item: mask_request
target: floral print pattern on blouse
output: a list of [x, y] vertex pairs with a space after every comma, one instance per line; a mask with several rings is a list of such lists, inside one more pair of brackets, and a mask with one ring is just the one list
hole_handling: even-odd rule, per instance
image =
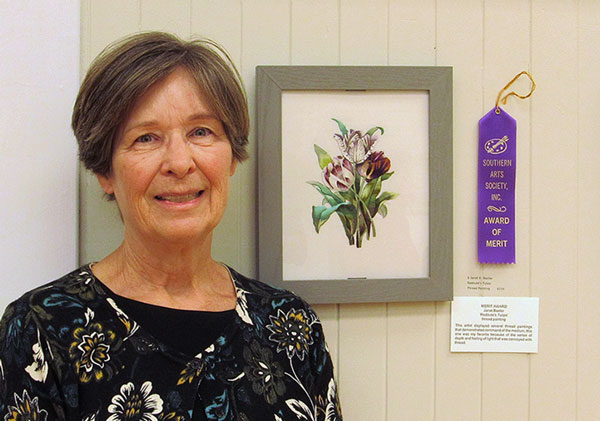
[[236, 318], [213, 343], [204, 350], [191, 350], [184, 354], [157, 340], [119, 308], [87, 265], [56, 281], [31, 291], [7, 307], [0, 323], [0, 420], [9, 421], [33, 420], [76, 420], [81, 421], [104, 420], [185, 421], [194, 419], [193, 411], [196, 400], [200, 398], [206, 419], [222, 421], [282, 420], [333, 421], [342, 420], [331, 360], [326, 346], [320, 321], [308, 305], [292, 293], [246, 278], [230, 269], [237, 294]]

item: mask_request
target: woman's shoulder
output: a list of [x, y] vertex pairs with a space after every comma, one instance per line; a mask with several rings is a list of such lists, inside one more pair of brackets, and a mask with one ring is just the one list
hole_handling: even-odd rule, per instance
[[308, 306], [308, 304], [302, 298], [291, 291], [276, 286], [266, 281], [253, 279], [243, 275], [231, 268], [228, 268], [234, 281], [239, 296], [241, 292], [261, 300], [285, 300]]
[[96, 300], [99, 293], [103, 294], [102, 288], [97, 282], [90, 269], [89, 265], [85, 265], [66, 274], [55, 280], [35, 288], [25, 293], [19, 298], [8, 305], [3, 318], [30, 313], [39, 315], [42, 319], [47, 318], [49, 313], [58, 314], [70, 313], [70, 310], [84, 308], [92, 302]]
[[270, 284], [266, 282], [249, 278], [241, 274], [230, 268], [231, 273], [237, 290], [238, 302], [247, 304], [250, 309], [257, 310], [269, 310], [273, 313], [285, 312], [286, 313], [291, 312], [303, 311], [313, 316], [314, 312], [307, 302], [293, 292]]

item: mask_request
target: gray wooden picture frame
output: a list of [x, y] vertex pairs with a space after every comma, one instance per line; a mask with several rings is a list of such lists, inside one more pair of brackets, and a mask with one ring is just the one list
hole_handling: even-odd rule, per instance
[[[256, 135], [258, 147], [258, 217], [259, 237], [258, 248], [259, 280], [294, 291], [312, 304], [327, 303], [431, 301], [445, 301], [453, 299], [453, 266], [452, 121], [452, 67], [348, 66], [256, 66], [257, 88]], [[282, 193], [282, 92], [290, 90], [355, 90], [428, 91], [429, 97], [429, 276], [424, 278], [311, 280], [283, 280]]]

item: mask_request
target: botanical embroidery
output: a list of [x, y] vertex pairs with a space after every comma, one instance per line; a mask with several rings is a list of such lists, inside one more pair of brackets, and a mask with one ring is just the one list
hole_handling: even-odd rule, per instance
[[277, 316], [270, 316], [271, 324], [266, 326], [271, 332], [269, 339], [277, 343], [277, 352], [285, 350], [289, 359], [292, 359], [295, 354], [301, 360], [303, 360], [308, 351], [309, 345], [313, 345], [313, 340], [311, 335], [312, 329], [304, 310], [298, 310], [292, 309], [285, 313], [279, 309]]
[[113, 367], [108, 364], [111, 359], [110, 355], [111, 347], [115, 340], [116, 336], [111, 330], [104, 330], [100, 323], [90, 323], [89, 326], [74, 328], [73, 335], [74, 340], [69, 349], [69, 355], [72, 360], [75, 360], [75, 368], [81, 382], [86, 383], [93, 379], [97, 381], [103, 380], [106, 377], [110, 378], [114, 371]]
[[108, 408], [108, 412], [111, 414], [107, 421], [133, 420], [148, 421], [158, 421], [157, 415], [162, 411], [163, 401], [157, 393], [151, 394], [152, 388], [152, 383], [146, 380], [139, 389], [135, 387], [133, 383], [129, 382], [121, 386], [120, 393], [112, 398], [111, 404]]
[[[187, 421], [191, 419], [196, 395], [200, 395], [207, 419], [239, 421], [260, 420], [282, 421], [295, 419], [317, 421], [341, 419], [332, 376], [333, 370], [317, 317], [305, 303], [292, 294], [232, 273], [238, 301], [231, 323], [212, 344], [192, 358], [153, 337], [149, 320], [141, 327], [109, 298], [101, 283], [84, 267], [55, 282], [33, 291], [9, 306], [0, 325], [0, 395], [0, 419], [20, 421], [66, 419], [68, 412], [79, 412], [82, 421], [108, 420]], [[198, 333], [190, 322], [190, 336]]]
[[248, 365], [244, 366], [244, 372], [248, 378], [252, 383], [252, 388], [255, 393], [263, 396], [269, 405], [277, 402], [278, 396], [283, 396], [286, 390], [285, 384], [283, 380], [284, 375], [284, 371], [280, 363], [273, 360], [273, 354], [271, 349], [262, 347], [255, 339], [249, 346], [244, 348], [244, 358]]
[[8, 406], [8, 413], [4, 416], [4, 421], [45, 421], [47, 418], [47, 411], [39, 408], [38, 401], [38, 396], [31, 399], [27, 391], [24, 389], [22, 397], [18, 396], [16, 392], [14, 395], [15, 406]]
[[48, 365], [45, 359], [43, 351], [41, 345], [40, 335], [38, 329], [38, 341], [32, 346], [33, 356], [33, 363], [26, 367], [25, 370], [30, 376], [34, 380], [40, 382], [45, 382], [48, 371]]

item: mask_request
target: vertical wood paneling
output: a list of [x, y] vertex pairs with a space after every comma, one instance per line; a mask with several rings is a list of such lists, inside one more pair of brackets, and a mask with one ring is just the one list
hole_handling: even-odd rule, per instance
[[[483, 79], [484, 101], [482, 116], [494, 106], [499, 90], [519, 72], [530, 69], [530, 4], [519, 0], [487, 0], [484, 5], [484, 75]], [[529, 228], [530, 218], [529, 206], [530, 188], [530, 101], [520, 101], [511, 97], [503, 108], [517, 120], [517, 144], [516, 219], [517, 265], [487, 265], [482, 273], [494, 278], [494, 286], [503, 290], [492, 290], [486, 295], [509, 296], [529, 296], [530, 289], [529, 274], [530, 269], [529, 248], [530, 232]], [[482, 355], [482, 421], [527, 420], [529, 411], [529, 354], [507, 354], [495, 353]], [[529, 89], [529, 81], [525, 78], [526, 82], [517, 83], [511, 88], [520, 93], [527, 93]]]
[[450, 303], [436, 303], [436, 324], [434, 353], [435, 351], [435, 398], [434, 421], [480, 420], [481, 396], [481, 355], [473, 353], [458, 354], [449, 352], [450, 346]]
[[386, 410], [387, 338], [385, 327], [386, 309], [384, 304], [345, 304], [340, 306], [339, 368], [339, 386], [340, 400], [345, 417], [348, 421], [369, 420], [386, 420]]
[[[387, 313], [387, 345], [388, 349], [387, 364], [387, 420], [392, 421], [400, 419], [413, 420], [432, 420], [434, 416], [435, 401], [434, 397], [435, 385], [435, 303], [389, 303]], [[416, 65], [420, 66], [435, 65], [435, 39], [436, 25], [434, 0], [416, 2], [409, 0], [391, 0], [389, 8], [389, 48], [388, 52], [390, 65]]]
[[578, 222], [578, 263], [579, 271], [577, 327], [577, 420], [591, 420], [597, 417], [600, 412], [600, 401], [598, 397], [598, 379], [600, 379], [600, 359], [597, 354], [600, 347], [599, 327], [600, 323], [600, 290], [598, 282], [598, 256], [600, 256], [600, 227], [597, 221], [598, 211], [600, 207], [600, 167], [598, 163], [600, 156], [600, 144], [598, 140], [600, 125], [596, 110], [600, 107], [600, 56], [598, 52], [600, 44], [600, 3], [593, 0], [579, 1], [578, 110], [579, 121], [578, 170]]
[[353, 0], [340, 0], [340, 54], [341, 64], [350, 65], [380, 65], [387, 64], [388, 60], [388, 0], [357, 1]]
[[192, 0], [191, 9], [191, 33], [197, 36], [210, 38], [225, 47], [230, 56], [239, 68], [241, 61], [242, 39], [242, 5], [241, 0]]
[[[494, 106], [499, 91], [517, 74], [523, 70], [530, 70], [530, 4], [521, 0], [487, 0], [485, 4], [484, 29], [484, 65], [483, 84], [484, 102], [481, 112], [482, 116]], [[529, 296], [530, 288], [529, 278], [530, 262], [529, 250], [530, 236], [530, 216], [531, 170], [530, 166], [531, 152], [531, 136], [530, 113], [531, 99], [523, 100], [511, 96], [506, 104], [499, 105], [517, 120], [516, 215], [516, 264], [494, 265], [481, 265], [486, 275], [493, 277], [495, 287], [502, 290], [493, 289], [487, 294], [501, 296]], [[521, 76], [505, 94], [513, 90], [521, 94], [529, 93], [531, 83], [526, 76]]]
[[454, 91], [454, 134], [453, 138], [454, 212], [454, 295], [459, 296], [474, 294], [466, 288], [466, 277], [472, 275], [479, 275], [484, 268], [477, 263], [477, 201], [477, 157], [478, 121], [482, 116], [483, 104], [482, 100], [483, 34], [483, 2], [470, 0], [456, 4], [448, 1], [438, 2], [437, 9], [437, 65], [453, 65]]
[[[191, 9], [191, 33], [196, 37], [208, 38], [221, 44], [227, 51], [239, 70], [241, 61], [242, 27], [242, 8], [240, 0], [192, 0]], [[238, 248], [242, 234], [241, 229], [241, 222], [245, 220], [245, 210], [241, 204], [243, 197], [247, 195], [247, 184], [253, 185], [255, 181], [247, 179], [247, 173], [243, 168], [248, 164], [242, 163], [237, 166], [236, 173], [230, 180], [230, 191], [228, 205], [222, 220], [214, 231], [212, 253], [214, 259], [225, 262], [244, 273], [254, 263], [244, 262]]]
[[339, 337], [338, 333], [339, 329], [339, 305], [333, 304], [327, 304], [325, 305], [314, 305], [313, 308], [319, 317], [322, 324], [325, 335], [326, 341], [334, 366], [336, 379], [339, 379]]
[[410, 303], [394, 304], [390, 303], [388, 307], [387, 322], [388, 347], [387, 360], [387, 420], [392, 421], [401, 419], [410, 420], [433, 420], [434, 414], [435, 368], [434, 364], [436, 347], [435, 342], [435, 303]]
[[532, 129], [532, 183], [531, 206], [532, 218], [531, 227], [532, 295], [540, 297], [539, 353], [532, 357], [530, 414], [531, 420], [553, 419], [568, 420], [575, 419], [576, 383], [577, 245], [577, 113], [576, 87], [577, 83], [577, 6], [575, 1], [546, 1], [534, 0], [532, 4], [532, 69], [540, 88], [532, 99], [532, 121], [537, 122]]
[[140, 29], [143, 30], [169, 31], [183, 38], [188, 38], [191, 30], [190, 0], [181, 0], [170, 2], [166, 8], [164, 0], [140, 0]]
[[84, 70], [88, 68], [88, 64], [91, 60], [91, 25], [89, 24], [91, 21], [91, 0], [81, 0], [80, 5], [80, 60], [80, 79], [82, 79]]
[[[256, 65], [279, 64], [289, 64], [290, 50], [290, 5], [288, 1], [273, 2], [268, 0], [244, 0], [242, 4], [242, 49], [241, 72], [245, 82], [248, 94], [251, 123], [253, 126], [255, 121], [255, 69]], [[256, 139], [252, 128], [251, 134], [249, 151], [250, 159], [243, 165], [239, 167], [237, 177], [239, 177], [245, 190], [238, 202], [244, 212], [244, 216], [240, 222], [240, 234], [238, 250], [242, 269], [251, 276], [257, 276], [257, 231], [256, 200], [257, 194], [256, 171]]]
[[[86, 1], [90, 12], [88, 24], [90, 28], [91, 40], [91, 58], [93, 58], [105, 47], [121, 37], [134, 32], [139, 31], [140, 15], [140, 0], [104, 0], [101, 2], [90, 0]], [[84, 72], [88, 68], [80, 69]]]
[[[475, 258], [475, 240], [477, 123], [482, 114], [482, 107], [483, 25], [483, 12], [482, 3], [478, 1], [444, 2], [437, 3], [437, 65], [453, 65], [454, 85], [454, 270], [455, 284], [461, 282], [474, 265]], [[481, 356], [477, 354], [449, 354], [450, 304], [438, 302], [436, 319], [435, 420], [475, 420], [480, 418], [481, 388]]]
[[408, 65], [423, 66], [435, 64], [435, 36], [436, 32], [435, 19], [436, 14], [435, 0], [425, 0], [417, 2], [410, 0], [389, 0], [389, 65]]
[[291, 15], [291, 63], [295, 65], [334, 65], [339, 63], [339, 34], [340, 30], [339, 19], [339, 9], [337, 0], [293, 0]]

